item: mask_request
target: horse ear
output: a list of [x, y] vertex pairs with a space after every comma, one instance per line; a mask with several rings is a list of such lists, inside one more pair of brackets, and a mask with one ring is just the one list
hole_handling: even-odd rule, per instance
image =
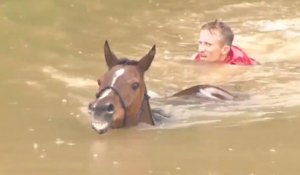
[[108, 42], [106, 39], [104, 46], [104, 51], [106, 63], [109, 68], [109, 69], [115, 65], [117, 64], [118, 59], [115, 55], [111, 50], [109, 46]]
[[138, 62], [138, 66], [141, 70], [145, 71], [148, 70], [148, 69], [150, 66], [154, 58], [156, 51], [156, 47], [154, 44], [153, 46], [149, 52]]

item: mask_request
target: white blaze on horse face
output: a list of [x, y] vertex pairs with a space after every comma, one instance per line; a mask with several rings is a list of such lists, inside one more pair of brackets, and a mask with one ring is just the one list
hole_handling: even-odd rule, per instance
[[[114, 73], [114, 76], [111, 84], [110, 87], [113, 87], [115, 83], [120, 76], [124, 74], [125, 70], [126, 69], [122, 68], [118, 70]], [[105, 90], [104, 90], [101, 95], [97, 100], [98, 101], [108, 96], [112, 91], [110, 88]], [[94, 108], [95, 108], [97, 103], [93, 104], [95, 105]]]
[[95, 102], [93, 107], [96, 108], [97, 103], [98, 101], [108, 96], [112, 91], [111, 89], [108, 89], [104, 90], [104, 91], [98, 99], [96, 99], [97, 102]]
[[104, 90], [104, 91], [98, 99], [100, 100], [109, 95], [110, 91], [111, 92], [113, 91], [111, 89], [108, 89]]
[[118, 70], [117, 70], [114, 75], [111, 85], [111, 87], [113, 87], [116, 81], [120, 76], [124, 74], [125, 70], [126, 69], [122, 68]]

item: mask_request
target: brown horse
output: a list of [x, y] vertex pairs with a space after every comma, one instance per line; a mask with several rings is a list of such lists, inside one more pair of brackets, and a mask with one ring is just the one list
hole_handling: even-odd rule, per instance
[[[96, 130], [99, 133], [105, 133], [110, 128], [118, 128], [136, 125], [140, 122], [143, 122], [151, 125], [155, 125], [155, 123], [149, 103], [149, 99], [144, 79], [144, 73], [147, 71], [151, 64], [155, 55], [156, 49], [155, 44], [146, 55], [138, 61], [130, 60], [126, 58], [118, 59], [111, 50], [107, 41], [106, 40], [104, 47], [105, 58], [108, 70], [102, 77], [98, 79], [99, 90], [96, 94], [96, 99], [89, 104], [89, 110], [92, 115], [92, 128]], [[202, 96], [214, 99], [231, 100], [235, 97], [230, 93], [220, 88], [208, 85], [197, 85], [179, 92], [172, 96], [184, 96], [191, 95]]]

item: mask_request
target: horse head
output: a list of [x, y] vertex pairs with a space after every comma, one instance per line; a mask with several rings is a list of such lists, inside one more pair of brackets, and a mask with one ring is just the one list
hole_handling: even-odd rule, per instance
[[99, 133], [105, 133], [110, 128], [118, 128], [136, 125], [140, 122], [144, 122], [149, 124], [154, 125], [149, 105], [147, 91], [144, 79], [144, 72], [148, 70], [154, 58], [156, 50], [155, 45], [150, 50], [147, 54], [138, 61], [126, 59], [127, 58], [120, 59], [112, 52], [107, 41], [104, 43], [104, 51], [106, 63], [108, 67], [108, 71], [98, 79], [99, 90], [96, 94], [96, 99], [88, 105], [89, 110], [92, 116], [92, 128], [96, 130]]

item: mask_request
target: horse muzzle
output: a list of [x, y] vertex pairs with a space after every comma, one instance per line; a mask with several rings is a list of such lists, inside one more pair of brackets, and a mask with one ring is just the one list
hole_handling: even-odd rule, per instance
[[106, 121], [102, 122], [104, 121], [99, 122], [101, 121], [93, 121], [92, 123], [92, 127], [97, 133], [102, 134], [106, 133], [110, 127], [110, 123]]
[[92, 102], [93, 103], [90, 103], [88, 107], [89, 111], [89, 112], [92, 116], [92, 128], [97, 132], [100, 134], [102, 134], [108, 131], [108, 130], [111, 126], [113, 120], [113, 116], [115, 112], [114, 107], [111, 103], [107, 103], [100, 105], [98, 105]]

